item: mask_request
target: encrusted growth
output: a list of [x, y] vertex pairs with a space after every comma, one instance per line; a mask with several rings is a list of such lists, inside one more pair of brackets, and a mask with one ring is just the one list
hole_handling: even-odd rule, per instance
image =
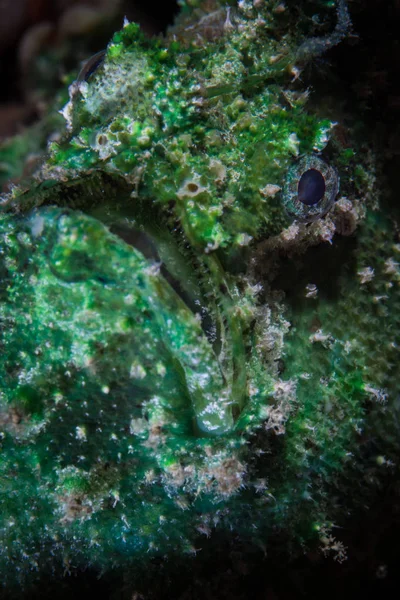
[[[375, 184], [374, 157], [348, 134], [345, 146], [338, 132], [335, 98], [327, 118], [317, 106], [309, 108], [307, 84], [293, 78], [297, 65], [343, 38], [350, 26], [345, 2], [337, 2], [338, 24], [331, 36], [305, 38], [302, 27], [307, 18], [274, 1], [232, 2], [185, 0], [178, 21], [167, 37], [148, 41], [135, 23], [126, 23], [110, 42], [103, 61], [93, 73], [72, 84], [65, 114], [68, 132], [51, 144], [48, 158], [31, 180], [0, 199], [0, 264], [1, 387], [0, 400], [0, 570], [4, 580], [23, 580], [46, 565], [94, 565], [100, 569], [146, 563], [152, 556], [196, 552], [196, 538], [226, 529], [262, 547], [276, 531], [305, 547], [312, 543], [344, 559], [344, 545], [330, 534], [331, 524], [342, 520], [347, 502], [364, 504], [399, 446], [395, 419], [389, 419], [398, 397], [399, 243], [396, 225], [379, 210]], [[291, 205], [305, 204], [313, 219], [287, 209], [284, 194], [289, 189]], [[295, 163], [320, 172], [300, 185]], [[373, 434], [374, 444], [365, 443], [365, 432]], [[321, 9], [320, 21], [333, 12]], [[321, 190], [330, 192], [327, 204]]]

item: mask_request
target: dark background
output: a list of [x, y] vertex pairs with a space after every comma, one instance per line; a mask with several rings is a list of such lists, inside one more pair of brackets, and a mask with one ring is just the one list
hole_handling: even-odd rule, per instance
[[[128, 575], [116, 572], [100, 578], [97, 572], [89, 570], [60, 579], [44, 576], [34, 590], [15, 592], [15, 596], [26, 599], [72, 598], [85, 595], [98, 599], [123, 600], [220, 600], [224, 599], [285, 600], [349, 598], [368, 600], [398, 598], [400, 588], [400, 484], [388, 479], [374, 505], [369, 511], [349, 519], [339, 536], [348, 548], [349, 559], [341, 565], [315, 552], [295, 559], [274, 555], [272, 549], [266, 558], [258, 549], [242, 547], [240, 540], [216, 538], [204, 544], [196, 559], [170, 559], [168, 563], [154, 562], [149, 566], [148, 577]], [[19, 131], [39, 117], [44, 108], [34, 93], [30, 76], [33, 62], [40, 52], [61, 53], [62, 58], [56, 70], [56, 86], [68, 70], [77, 69], [83, 59], [104, 48], [113, 30], [121, 26], [123, 16], [140, 23], [145, 31], [152, 35], [165, 30], [179, 8], [173, 0], [121, 1], [120, 8], [116, 9], [115, 0], [18, 0], [0, 0], [0, 139]], [[382, 185], [386, 188], [385, 202], [391, 203], [394, 211], [398, 211], [400, 160], [400, 93], [398, 84], [400, 57], [400, 0], [349, 0], [355, 35], [328, 53], [323, 60], [323, 66], [311, 74], [313, 94], [338, 94], [351, 110], [361, 114], [371, 134], [371, 146], [382, 159]], [[72, 26], [68, 24], [68, 12], [83, 4], [107, 15], [104, 28], [87, 19], [88, 13], [81, 12], [82, 20], [74, 19], [76, 30], [71, 39], [80, 41], [69, 54], [63, 55], [59, 49], [70, 43]]]
[[0, 1], [0, 139], [14, 134], [40, 114], [41, 106], [36, 106], [29, 89], [35, 84], [31, 80], [32, 71], [35, 61], [40, 54], [52, 53], [59, 58], [58, 72], [54, 73], [54, 79], [60, 84], [63, 75], [76, 69], [82, 60], [88, 58], [91, 54], [104, 49], [112, 34], [122, 26], [124, 15], [131, 21], [139, 22], [146, 33], [153, 35], [165, 30], [168, 25], [172, 23], [178, 8], [177, 2], [172, 0], [5, 0]]

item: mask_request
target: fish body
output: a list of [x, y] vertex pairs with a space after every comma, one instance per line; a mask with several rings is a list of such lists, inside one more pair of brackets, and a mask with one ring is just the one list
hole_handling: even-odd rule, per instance
[[[352, 145], [342, 143], [333, 109], [308, 108], [309, 92], [299, 78], [307, 60], [345, 37], [350, 26], [345, 2], [338, 2], [338, 21], [331, 34], [306, 39], [307, 21], [259, 0], [226, 4], [216, 1], [182, 2], [182, 13], [166, 38], [147, 40], [136, 24], [124, 23], [97, 64], [70, 86], [70, 100], [63, 111], [68, 126], [64, 139], [51, 143], [47, 159], [28, 185], [21, 185], [2, 198], [0, 218], [1, 248], [0, 320], [2, 331], [0, 418], [2, 451], [0, 495], [3, 541], [0, 568], [4, 573], [11, 558], [17, 566], [11, 577], [23, 579], [48, 561], [111, 568], [171, 553], [191, 553], [200, 535], [230, 529], [261, 547], [276, 530], [303, 544], [319, 544], [342, 561], [345, 549], [327, 533], [344, 514], [343, 498], [348, 498], [354, 476], [359, 487], [351, 503], [362, 503], [395, 454], [396, 426], [386, 415], [397, 403], [399, 243], [391, 220], [378, 209], [373, 155], [358, 140]], [[374, 431], [374, 445], [363, 441]]]

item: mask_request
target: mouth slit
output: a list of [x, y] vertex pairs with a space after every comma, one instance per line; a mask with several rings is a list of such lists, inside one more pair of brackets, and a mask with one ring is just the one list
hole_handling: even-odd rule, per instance
[[219, 344], [219, 336], [217, 332], [217, 328], [208, 310], [192, 297], [183, 287], [179, 280], [171, 274], [165, 263], [161, 261], [156, 245], [152, 238], [146, 233], [131, 226], [127, 226], [123, 224], [112, 224], [110, 228], [111, 233], [121, 238], [124, 242], [138, 250], [149, 262], [154, 262], [160, 264], [160, 272], [164, 278], [192, 313], [200, 316], [202, 329], [207, 338], [212, 345], [217, 348]]

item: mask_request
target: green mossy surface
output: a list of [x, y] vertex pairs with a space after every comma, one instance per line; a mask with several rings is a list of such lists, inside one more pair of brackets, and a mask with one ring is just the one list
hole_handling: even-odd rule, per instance
[[[333, 7], [320, 6], [321, 27], [314, 32], [307, 14], [309, 3], [296, 15], [272, 2], [232, 2], [230, 13], [221, 2], [182, 2], [182, 14], [166, 39], [146, 40], [136, 24], [128, 24], [110, 41], [104, 64], [86, 81], [73, 84], [64, 114], [69, 128], [32, 180], [2, 198], [0, 220], [0, 441], [0, 528], [1, 532], [0, 569], [5, 584], [29, 581], [46, 569], [141, 567], [154, 557], [195, 555], [202, 537], [226, 531], [267, 550], [271, 535], [293, 548], [316, 547], [342, 561], [346, 550], [330, 531], [350, 513], [369, 503], [384, 476], [395, 473], [398, 448], [399, 244], [395, 219], [379, 206], [375, 185], [375, 162], [355, 117], [344, 142], [337, 125], [341, 112], [306, 105], [309, 93], [301, 79], [307, 38], [317, 35], [328, 48], [337, 15]], [[339, 198], [328, 215], [311, 223], [292, 222], [285, 212], [281, 193], [288, 170], [299, 156], [318, 152], [338, 170], [341, 182]]]

